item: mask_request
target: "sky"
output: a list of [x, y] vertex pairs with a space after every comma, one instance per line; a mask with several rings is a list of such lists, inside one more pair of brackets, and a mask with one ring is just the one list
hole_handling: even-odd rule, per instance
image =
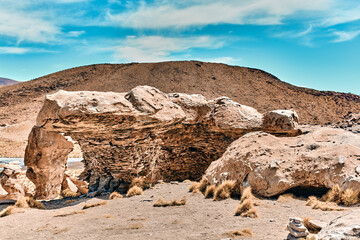
[[22, 81], [30, 80], [51, 73], [73, 67], [92, 64], [103, 63], [152, 62], [183, 60], [196, 60], [256, 68], [267, 71], [284, 81], [295, 85], [323, 90], [330, 90], [360, 94], [360, 0], [162, 0], [22, 0], [0, 0], [0, 76]]

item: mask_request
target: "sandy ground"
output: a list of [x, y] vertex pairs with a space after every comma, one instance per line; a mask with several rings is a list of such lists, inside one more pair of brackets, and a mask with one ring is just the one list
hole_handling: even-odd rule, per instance
[[[46, 202], [46, 210], [26, 209], [24, 213], [20, 213], [0, 218], [0, 240], [25, 239], [163, 239], [224, 239], [228, 238], [224, 233], [235, 230], [250, 228], [254, 233], [255, 237], [239, 237], [243, 239], [261, 239], [274, 240], [285, 239], [288, 233], [285, 229], [288, 222], [288, 218], [293, 216], [308, 217], [328, 222], [337, 217], [344, 214], [344, 212], [325, 212], [305, 206], [305, 200], [291, 199], [281, 202], [274, 200], [260, 200], [260, 206], [256, 207], [260, 215], [258, 219], [253, 219], [234, 216], [234, 212], [239, 203], [237, 199], [229, 199], [222, 201], [214, 201], [210, 199], [205, 199], [203, 195], [187, 192], [191, 183], [167, 184], [157, 184], [153, 189], [146, 190], [143, 195], [115, 200], [111, 200], [105, 205], [84, 210], [86, 213], [62, 217], [54, 217], [55, 214], [72, 212], [81, 210], [85, 202], [92, 203], [102, 201], [108, 197], [106, 196], [95, 198], [81, 198], [68, 205], [64, 203], [66, 199]], [[187, 204], [183, 206], [160, 208], [152, 207], [154, 201], [161, 197], [167, 200], [179, 199], [187, 196]], [[347, 208], [346, 212], [356, 209], [360, 209], [360, 205], [356, 207]], [[4, 207], [0, 205], [0, 209]]]

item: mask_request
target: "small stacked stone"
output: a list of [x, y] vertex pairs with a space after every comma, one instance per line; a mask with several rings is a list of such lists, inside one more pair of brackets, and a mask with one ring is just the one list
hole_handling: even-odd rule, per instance
[[290, 232], [287, 237], [288, 240], [292, 240], [305, 239], [308, 234], [309, 236], [309, 233], [307, 229], [303, 224], [303, 220], [300, 218], [294, 217], [296, 218], [291, 218], [289, 219], [290, 223], [288, 224], [287, 228], [289, 231]]

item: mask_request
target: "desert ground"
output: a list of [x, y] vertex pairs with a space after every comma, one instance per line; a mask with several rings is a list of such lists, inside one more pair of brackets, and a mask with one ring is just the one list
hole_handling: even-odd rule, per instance
[[[144, 194], [127, 198], [108, 200], [108, 195], [92, 198], [77, 198], [73, 203], [65, 204], [66, 199], [56, 200], [45, 202], [46, 210], [30, 209], [24, 209], [24, 213], [17, 213], [0, 219], [1, 240], [25, 239], [135, 239], [235, 239], [226, 234], [235, 230], [250, 229], [254, 232], [254, 237], [239, 237], [239, 239], [254, 239], [279, 240], [286, 239], [288, 232], [286, 228], [290, 217], [308, 217], [326, 222], [337, 217], [360, 209], [360, 205], [351, 207], [345, 207], [345, 211], [325, 211], [317, 210], [305, 205], [307, 199], [285, 198], [281, 200], [273, 199], [258, 199], [259, 204], [256, 208], [259, 214], [259, 218], [248, 218], [234, 215], [235, 210], [239, 203], [239, 199], [228, 199], [221, 201], [215, 201], [211, 199], [205, 199], [201, 193], [191, 193], [187, 191], [192, 183], [175, 182], [154, 185], [153, 189], [144, 190]], [[159, 198], [169, 200], [182, 198], [187, 197], [187, 203], [183, 206], [153, 207], [153, 203]], [[81, 210], [85, 203], [95, 203], [107, 200], [107, 205]], [[67, 213], [78, 212], [78, 214], [61, 217], [54, 216]]]

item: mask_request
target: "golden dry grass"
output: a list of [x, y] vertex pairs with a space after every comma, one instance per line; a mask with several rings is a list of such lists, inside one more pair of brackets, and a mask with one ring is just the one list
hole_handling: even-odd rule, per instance
[[250, 237], [254, 236], [254, 235], [251, 229], [244, 229], [242, 230], [237, 230], [226, 233], [224, 235], [231, 238], [234, 238], [242, 236]]
[[45, 205], [41, 202], [38, 201], [31, 197], [27, 197], [27, 202], [30, 207], [30, 208], [45, 209]]
[[342, 193], [341, 197], [341, 201], [345, 206], [349, 206], [354, 205], [358, 203], [359, 203], [359, 192], [351, 189], [347, 189]]
[[205, 192], [207, 187], [209, 184], [208, 180], [206, 178], [202, 178], [200, 182], [199, 183], [198, 188], [201, 193], [204, 193]]
[[256, 218], [258, 217], [258, 213], [257, 213], [256, 209], [255, 209], [251, 199], [246, 199], [238, 206], [235, 212], [235, 216], [240, 216], [245, 217]]
[[191, 180], [187, 179], [183, 181], [184, 183], [193, 182]]
[[321, 228], [320, 228], [317, 226], [313, 224], [311, 224], [310, 220], [312, 219], [308, 217], [304, 217], [306, 218], [301, 218], [303, 219], [303, 223], [306, 228], [307, 228], [310, 233], [316, 234], [320, 232]]
[[283, 194], [278, 197], [277, 201], [280, 202], [286, 202], [294, 200], [296, 198], [294, 194], [290, 193], [286, 193], [288, 194]]
[[77, 200], [71, 199], [67, 200], [66, 200], [64, 204], [70, 204], [75, 202]]
[[330, 189], [324, 197], [323, 199], [328, 202], [334, 202], [338, 204], [342, 203], [341, 202], [342, 191], [339, 185], [335, 185]]
[[28, 208], [30, 207], [25, 196], [19, 196], [14, 206], [20, 208]]
[[231, 197], [232, 190], [234, 189], [235, 185], [235, 181], [232, 181], [228, 180], [224, 182], [217, 187], [214, 193], [214, 195], [213, 199], [219, 201], [219, 200], [223, 200]]
[[246, 187], [243, 191], [243, 193], [242, 193], [240, 201], [243, 202], [247, 199], [255, 199], [255, 197], [253, 196], [251, 187]]
[[8, 206], [7, 208], [3, 209], [0, 213], [0, 217], [3, 217], [11, 215], [11, 214], [25, 212], [16, 207], [12, 206]]
[[123, 196], [119, 193], [116, 191], [115, 191], [111, 193], [109, 197], [110, 200], [119, 199], [123, 198]]
[[65, 217], [75, 215], [81, 214], [85, 214], [86, 212], [82, 210], [78, 210], [80, 211], [73, 211], [66, 213], [58, 213], [53, 216], [55, 217]]
[[214, 184], [212, 185], [207, 186], [207, 187], [204, 194], [205, 198], [213, 198], [216, 187]]
[[195, 192], [193, 191], [198, 190], [198, 187], [199, 183], [195, 182], [194, 182], [190, 185], [189, 190], [189, 192]]
[[345, 209], [337, 207], [335, 203], [325, 202], [323, 202], [319, 200], [315, 197], [314, 196], [310, 196], [306, 203], [307, 206], [311, 206], [311, 208], [316, 209], [318, 209], [324, 211], [341, 211], [345, 210]]
[[131, 189], [133, 186], [137, 186], [143, 189], [143, 190], [147, 189], [151, 187], [151, 184], [146, 181], [145, 179], [137, 177], [138, 178], [134, 178], [131, 183], [130, 186]]
[[76, 197], [80, 195], [80, 193], [78, 193], [74, 192], [69, 189], [64, 189], [66, 190], [63, 190], [61, 194], [64, 198], [71, 197]]
[[178, 200], [167, 201], [161, 198], [158, 199], [153, 205], [153, 207], [163, 207], [174, 206], [178, 206], [185, 205], [187, 201], [186, 197], [183, 197], [180, 201]]
[[143, 193], [143, 192], [142, 188], [136, 185], [135, 185], [131, 187], [128, 191], [126, 195], [126, 197], [131, 197], [137, 195], [142, 195]]
[[84, 210], [85, 209], [96, 207], [103, 205], [106, 205], [107, 203], [107, 201], [102, 201], [100, 202], [99, 202], [91, 204], [86, 203], [83, 207], [82, 209]]

